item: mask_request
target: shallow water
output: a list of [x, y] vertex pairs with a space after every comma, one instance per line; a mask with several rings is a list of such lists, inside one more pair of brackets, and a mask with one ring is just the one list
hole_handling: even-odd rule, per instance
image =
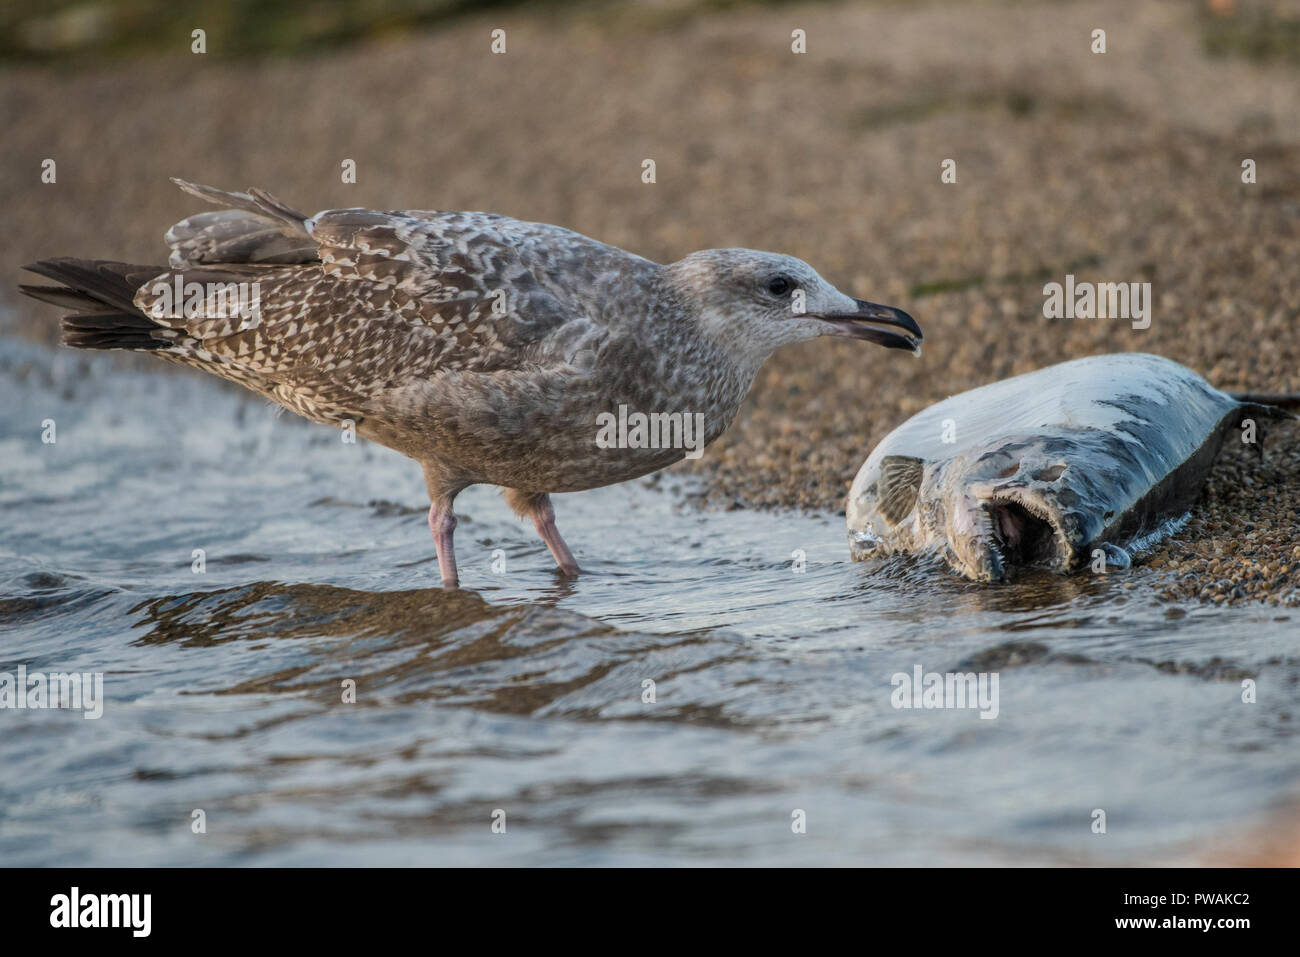
[[[0, 864], [811, 864], [1156, 863], [1195, 860], [1207, 843], [1231, 839], [1297, 790], [1295, 620], [1274, 608], [1171, 607], [1156, 601], [1142, 571], [1101, 580], [1044, 578], [995, 589], [970, 585], [941, 570], [901, 562], [877, 568], [849, 563], [841, 516], [698, 511], [681, 476], [555, 498], [559, 522], [587, 574], [571, 585], [556, 578], [546, 550], [491, 489], [470, 489], [458, 501], [462, 593], [439, 590], [420, 469], [396, 454], [299, 421], [209, 379], [4, 341], [0, 356], [0, 672], [103, 671], [106, 703], [98, 721], [69, 710], [0, 710]], [[923, 670], [999, 673], [997, 719], [970, 709], [896, 710], [891, 677]], [[1244, 677], [1257, 680], [1259, 703], [1242, 703]], [[55, 420], [56, 443], [41, 443], [43, 420]], [[1106, 811], [1106, 834], [1093, 834], [1094, 808]], [[342, 702], [344, 680], [356, 681], [357, 703]], [[207, 833], [192, 833], [194, 810], [204, 811]], [[795, 811], [804, 811], [807, 833], [793, 833]], [[505, 811], [505, 834], [492, 832], [496, 811]]]

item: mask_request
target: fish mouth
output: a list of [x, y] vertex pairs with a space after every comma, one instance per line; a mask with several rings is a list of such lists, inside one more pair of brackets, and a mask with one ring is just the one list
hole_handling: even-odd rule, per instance
[[1072, 551], [1058, 517], [1042, 504], [1028, 497], [997, 495], [981, 503], [983, 514], [980, 547], [976, 563], [976, 577], [988, 581], [1005, 581], [1020, 569], [1065, 570]]
[[[827, 334], [869, 341], [889, 348], [906, 349], [913, 352], [918, 352], [923, 341], [923, 334], [918, 324], [909, 314], [896, 308], [861, 300], [853, 300], [858, 308], [852, 312], [812, 314], [805, 317], [819, 320], [831, 327]], [[906, 330], [902, 334], [893, 329]]]

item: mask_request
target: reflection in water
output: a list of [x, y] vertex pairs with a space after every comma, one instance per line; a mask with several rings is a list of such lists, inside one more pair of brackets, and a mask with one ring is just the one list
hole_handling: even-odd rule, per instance
[[330, 636], [365, 637], [387, 635], [404, 638], [414, 633], [423, 641], [432, 641], [467, 624], [511, 614], [508, 609], [494, 607], [472, 592], [432, 588], [409, 591], [374, 593], [323, 585], [288, 585], [276, 582], [256, 582], [233, 588], [146, 600], [129, 610], [151, 629], [138, 643], [143, 644], [179, 642], [195, 647], [209, 647], [222, 641], [273, 638], [279, 639]]
[[1114, 601], [1112, 584], [1103, 578], [1083, 575], [1065, 576], [1032, 570], [1021, 573], [1013, 584], [1004, 584], [993, 587], [972, 582], [957, 575], [938, 557], [895, 554], [879, 558], [869, 558], [858, 562], [863, 578], [861, 590], [865, 592], [892, 587], [914, 587], [959, 596], [970, 610], [1012, 614], [1082, 604], [1099, 597]]
[[[204, 689], [219, 694], [296, 693], [334, 704], [344, 677], [357, 682], [358, 704], [450, 702], [508, 714], [529, 715], [541, 712], [575, 718], [600, 717], [600, 708], [563, 705], [584, 699], [584, 692], [628, 666], [642, 668], [657, 655], [668, 652], [672, 663], [655, 671], [659, 682], [675, 681], [680, 670], [712, 667], [734, 654], [736, 642], [703, 633], [659, 636], [622, 631], [540, 601], [521, 605], [491, 605], [476, 593], [438, 588], [372, 593], [330, 586], [260, 582], [220, 591], [146, 600], [129, 611], [147, 630], [136, 645], [175, 644], [183, 648], [209, 648], [230, 641], [301, 640], [315, 643], [311, 662], [257, 675], [221, 689]], [[721, 716], [690, 707], [685, 716], [728, 724]], [[657, 721], [683, 716], [667, 706], [652, 713]], [[634, 674], [628, 675], [629, 688], [640, 687]], [[642, 711], [621, 717], [651, 718]], [[345, 639], [324, 645], [317, 639]]]
[[[1294, 693], [1300, 682], [1291, 618], [1274, 610], [1163, 605], [1137, 573], [1106, 579], [1041, 575], [990, 589], [913, 558], [849, 563], [841, 517], [695, 510], [672, 478], [556, 498], [585, 575], [570, 583], [490, 489], [463, 494], [459, 539], [466, 592], [438, 589], [419, 469], [373, 445], [350, 446], [195, 377], [123, 374], [106, 361], [62, 368], [45, 351], [0, 345], [0, 505], [0, 667], [105, 672], [104, 718], [49, 711], [0, 711], [0, 860], [15, 864], [783, 863], [1157, 863], [1193, 857], [1208, 833], [1250, 822], [1296, 789]], [[892, 676], [915, 669], [999, 673], [999, 718], [982, 721], [974, 711], [894, 708]], [[1099, 804], [1120, 824], [1100, 842], [1088, 826]], [[59, 444], [44, 447], [30, 423], [57, 417]], [[188, 828], [195, 807], [208, 813], [209, 833], [198, 839]], [[791, 835], [793, 808], [808, 812], [808, 834]], [[1258, 682], [1258, 703], [1243, 703], [1243, 680]], [[498, 808], [509, 820], [506, 836], [489, 828]]]

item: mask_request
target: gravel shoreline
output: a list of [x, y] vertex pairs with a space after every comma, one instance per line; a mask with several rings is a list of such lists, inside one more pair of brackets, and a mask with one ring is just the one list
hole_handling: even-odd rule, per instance
[[[900, 421], [949, 394], [1077, 356], [1117, 351], [1151, 351], [1190, 365], [1223, 390], [1300, 392], [1300, 285], [1294, 277], [1300, 226], [1300, 85], [1294, 65], [1206, 56], [1199, 11], [1186, 3], [752, 7], [663, 22], [642, 17], [505, 11], [436, 31], [310, 58], [231, 61], [178, 56], [77, 70], [8, 66], [0, 83], [0, 108], [10, 120], [0, 162], [3, 261], [12, 267], [0, 298], [7, 331], [53, 342], [56, 323], [13, 293], [21, 263], [52, 254], [162, 261], [161, 232], [195, 207], [166, 180], [172, 175], [233, 189], [259, 184], [301, 208], [357, 206], [487, 209], [567, 226], [665, 262], [698, 248], [737, 245], [791, 252], [809, 261], [841, 289], [912, 312], [928, 337], [920, 360], [853, 342], [817, 341], [779, 353], [764, 370], [735, 425], [700, 461], [678, 467], [707, 479], [709, 506], [842, 509], [848, 484], [873, 445]], [[1163, 599], [1300, 604], [1300, 427], [1281, 422], [1268, 431], [1264, 456], [1229, 445], [1189, 525], [1137, 569]], [[1153, 323], [1141, 331], [1120, 320], [1046, 320], [1042, 285], [1069, 274], [1084, 282], [1152, 282]], [[1091, 54], [1088, 37], [1098, 23], [1108, 29], [1109, 52]], [[489, 30], [508, 29], [509, 55], [490, 55]], [[40, 162], [58, 159], [58, 183], [40, 184]], [[791, 29], [807, 30], [808, 54], [790, 53]], [[342, 159], [357, 160], [357, 184], [339, 183]], [[940, 162], [957, 160], [957, 184], [940, 183]], [[641, 183], [641, 160], [656, 159], [657, 183]], [[1258, 183], [1241, 183], [1242, 159], [1256, 161]]]

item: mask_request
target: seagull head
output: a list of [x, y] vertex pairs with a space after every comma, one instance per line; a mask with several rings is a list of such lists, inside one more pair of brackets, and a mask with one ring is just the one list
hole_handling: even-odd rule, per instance
[[805, 262], [787, 255], [744, 249], [717, 249], [696, 252], [664, 268], [666, 280], [697, 322], [702, 333], [736, 355], [761, 362], [781, 346], [821, 336], [838, 336], [869, 341], [891, 348], [919, 351], [923, 336], [917, 322], [903, 310], [850, 297], [836, 289]]

